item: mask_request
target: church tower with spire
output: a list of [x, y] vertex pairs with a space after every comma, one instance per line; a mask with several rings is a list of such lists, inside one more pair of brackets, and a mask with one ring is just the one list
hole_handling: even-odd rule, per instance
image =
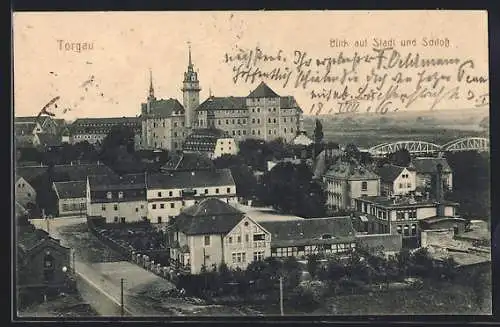
[[183, 104], [185, 111], [185, 124], [188, 129], [192, 128], [196, 126], [196, 110], [199, 105], [199, 96], [201, 89], [199, 85], [198, 74], [194, 70], [194, 66], [192, 62], [191, 55], [191, 47], [189, 44], [189, 49], [188, 66], [187, 70], [184, 74], [183, 86], [181, 90], [182, 90], [183, 94]]

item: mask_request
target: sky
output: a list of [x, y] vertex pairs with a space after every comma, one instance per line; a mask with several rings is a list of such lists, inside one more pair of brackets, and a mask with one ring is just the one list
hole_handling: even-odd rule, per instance
[[[206, 99], [210, 92], [216, 96], [245, 96], [258, 85], [260, 79], [252, 83], [233, 83], [233, 66], [224, 63], [224, 55], [242, 49], [253, 49], [257, 46], [273, 56], [280, 48], [290, 63], [295, 50], [305, 51], [313, 57], [336, 56], [340, 50], [330, 47], [330, 39], [348, 39], [351, 43], [368, 37], [370, 44], [372, 38], [420, 39], [424, 36], [450, 38], [451, 46], [447, 48], [425, 48], [420, 45], [410, 50], [428, 57], [448, 57], [473, 58], [475, 63], [474, 71], [487, 76], [488, 62], [486, 12], [448, 12], [442, 11], [424, 12], [340, 12], [322, 11], [288, 12], [277, 11], [235, 12], [208, 12], [61, 12], [15, 13], [13, 20], [14, 54], [14, 111], [16, 116], [36, 115], [50, 99], [59, 96], [58, 108], [53, 110], [59, 118], [135, 116], [139, 114], [141, 102], [146, 100], [149, 83], [149, 70], [152, 70], [155, 94], [159, 98], [175, 98], [182, 102], [182, 79], [188, 63], [188, 41], [191, 45], [193, 64], [198, 71], [201, 88], [200, 101]], [[295, 88], [289, 85], [284, 88], [282, 82], [268, 81], [268, 85], [280, 95], [293, 95], [306, 113], [314, 102], [310, 97], [310, 89]], [[92, 45], [92, 49], [79, 52], [64, 49], [66, 44], [76, 43]], [[471, 105], [463, 100], [451, 103], [441, 103], [443, 109], [463, 108]], [[343, 49], [346, 54], [354, 54], [355, 48]], [[413, 106], [410, 110], [422, 110], [428, 106]], [[63, 108], [71, 108], [70, 112], [63, 113]], [[361, 75], [370, 71], [368, 67]], [[92, 77], [92, 82], [84, 84]]]

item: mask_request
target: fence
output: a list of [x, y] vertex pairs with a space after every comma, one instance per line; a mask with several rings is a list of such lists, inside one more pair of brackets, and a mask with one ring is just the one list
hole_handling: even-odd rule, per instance
[[[125, 246], [110, 238], [103, 234], [96, 226], [94, 219], [88, 218], [88, 224], [89, 230], [102, 242], [109, 247], [123, 256], [127, 260], [138, 265], [147, 270], [159, 276], [175, 283], [178, 279], [179, 275], [177, 269], [174, 269], [170, 264], [169, 249], [153, 250], [144, 250], [139, 252], [135, 250], [133, 246]], [[102, 225], [98, 224], [100, 228]], [[138, 227], [143, 225], [136, 225]], [[128, 226], [129, 229], [132, 226]]]

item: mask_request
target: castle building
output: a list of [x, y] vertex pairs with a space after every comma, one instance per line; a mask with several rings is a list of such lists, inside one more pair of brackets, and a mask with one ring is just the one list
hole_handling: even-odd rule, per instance
[[167, 100], [155, 98], [151, 71], [150, 76], [149, 94], [145, 103], [141, 103], [141, 111], [142, 133], [141, 147], [151, 149], [181, 150], [186, 138], [196, 130], [214, 128], [224, 131], [237, 142], [249, 138], [254, 138], [268, 141], [281, 138], [288, 142], [292, 141], [302, 128], [302, 110], [293, 96], [281, 96], [275, 93], [269, 86], [262, 82], [246, 97], [216, 97], [211, 94], [207, 99], [200, 104], [200, 93], [201, 89], [197, 71], [195, 71], [191, 55], [191, 49], [189, 49], [188, 64], [182, 83], [183, 103], [171, 98]]

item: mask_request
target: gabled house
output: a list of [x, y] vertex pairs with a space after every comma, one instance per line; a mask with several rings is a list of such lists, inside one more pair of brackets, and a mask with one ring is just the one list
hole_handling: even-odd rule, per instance
[[178, 153], [173, 153], [168, 160], [160, 169], [163, 172], [186, 171], [212, 170], [216, 168], [212, 160], [205, 156], [198, 153], [187, 153], [182, 152]]
[[205, 129], [197, 129], [187, 136], [183, 146], [183, 152], [199, 153], [205, 155], [210, 159], [214, 159], [226, 154], [229, 155], [235, 155], [238, 151], [237, 145], [233, 137], [229, 136], [229, 134], [221, 129], [211, 128], [207, 128]]
[[36, 204], [36, 191], [32, 185], [24, 178], [22, 176], [16, 175], [15, 186], [15, 198], [16, 202], [17, 202], [23, 206], [27, 206], [29, 203]]
[[437, 158], [429, 157], [418, 157], [413, 159], [412, 158], [411, 166], [416, 172], [416, 183], [417, 187], [423, 191], [432, 187], [432, 177], [437, 174], [436, 166], [441, 163], [442, 169], [442, 178], [444, 190], [453, 190], [453, 172], [447, 161], [444, 157]]
[[206, 198], [216, 198], [228, 203], [237, 203], [236, 185], [230, 169], [216, 169], [212, 170], [188, 171], [175, 171], [164, 174], [147, 174], [147, 189], [148, 219], [154, 223], [167, 223], [169, 219], [176, 216], [184, 209], [201, 201]]
[[330, 210], [341, 209], [349, 209], [353, 207], [355, 199], [367, 196], [378, 196], [380, 193], [380, 177], [369, 168], [361, 165], [349, 162], [344, 162], [339, 160], [336, 164], [332, 165], [323, 176], [323, 180], [326, 187], [327, 195], [327, 205]]
[[86, 184], [86, 198], [87, 216], [104, 217], [107, 223], [120, 223], [142, 221], [147, 220], [146, 183], [146, 179], [145, 174], [129, 174], [121, 176], [113, 174], [109, 175], [102, 175], [88, 176]]
[[192, 274], [196, 274], [202, 271], [202, 266], [210, 270], [224, 262], [230, 268], [246, 269], [250, 262], [262, 260], [271, 256], [280, 258], [285, 257], [304, 257], [311, 254], [346, 253], [354, 249], [356, 245], [355, 231], [349, 217], [336, 217], [305, 219], [256, 221], [243, 212], [226, 203], [217, 199], [206, 199], [195, 205], [185, 209], [180, 215], [174, 218], [169, 226], [169, 240], [171, 251], [171, 257]]
[[415, 191], [416, 187], [416, 173], [414, 169], [410, 168], [404, 167], [388, 164], [385, 165], [375, 170], [380, 177], [381, 181], [381, 195], [387, 196], [392, 195], [405, 195]]
[[17, 261], [16, 270], [17, 272], [16, 285], [19, 292], [30, 290], [35, 290], [46, 293], [63, 289], [67, 284], [70, 271], [70, 249], [61, 245], [59, 240], [50, 237], [46, 231], [38, 229], [26, 221], [20, 221], [16, 237], [17, 251]]
[[69, 182], [53, 182], [53, 188], [56, 194], [58, 203], [58, 216], [86, 216], [86, 201], [87, 203], [86, 194], [86, 181], [71, 181]]
[[188, 269], [193, 274], [201, 273], [203, 267], [210, 269], [214, 266], [218, 268], [220, 264], [224, 262], [231, 268], [238, 268], [245, 269], [252, 260], [260, 260], [270, 255], [270, 235], [260, 225], [232, 206], [217, 199], [206, 199], [197, 204], [185, 209], [179, 216], [172, 220], [170, 236], [171, 257], [179, 262], [181, 266]]
[[346, 253], [354, 249], [356, 245], [355, 231], [350, 217], [329, 217], [325, 218], [316, 218], [297, 220], [263, 221], [259, 223], [271, 236], [271, 256], [276, 257], [306, 257], [312, 254], [337, 254]]
[[53, 134], [45, 133], [38, 133], [34, 135], [33, 140], [33, 146], [38, 147], [46, 150], [50, 150], [54, 148], [58, 147], [62, 145], [61, 137]]

